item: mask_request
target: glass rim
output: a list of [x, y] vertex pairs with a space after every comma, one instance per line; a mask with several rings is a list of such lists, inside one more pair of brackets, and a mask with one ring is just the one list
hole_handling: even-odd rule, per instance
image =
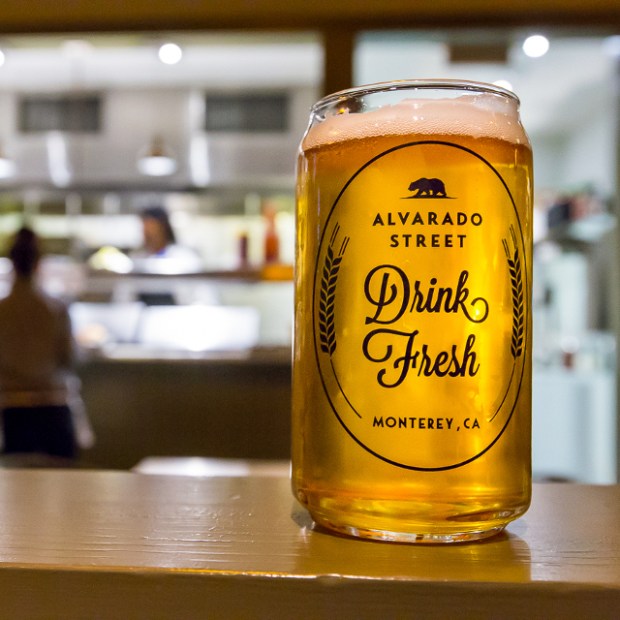
[[480, 81], [456, 79], [428, 78], [430, 79], [408, 79], [380, 82], [344, 89], [325, 96], [316, 102], [312, 107], [313, 113], [327, 106], [352, 97], [391, 91], [410, 90], [429, 90], [433, 89], [442, 90], [474, 91], [504, 96], [513, 100], [519, 105], [521, 100], [513, 91], [497, 85]]

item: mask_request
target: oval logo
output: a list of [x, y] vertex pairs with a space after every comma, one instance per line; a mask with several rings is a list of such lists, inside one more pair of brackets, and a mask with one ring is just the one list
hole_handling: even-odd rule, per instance
[[528, 309], [525, 249], [516, 207], [501, 170], [470, 149], [449, 142], [423, 141], [405, 144], [381, 153], [365, 164], [347, 182], [330, 210], [322, 235], [315, 271], [313, 310], [315, 352], [323, 387], [334, 413], [346, 431], [361, 447], [385, 461], [410, 470], [439, 470], [457, 468], [483, 455], [500, 437], [510, 422], [523, 375]]

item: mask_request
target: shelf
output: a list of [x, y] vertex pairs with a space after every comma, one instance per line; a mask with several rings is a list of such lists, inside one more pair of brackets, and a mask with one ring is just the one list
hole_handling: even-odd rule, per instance
[[94, 279], [165, 279], [187, 279], [240, 280], [249, 282], [272, 281], [291, 281], [293, 276], [293, 266], [286, 264], [273, 264], [258, 268], [254, 268], [230, 270], [222, 270], [180, 273], [163, 273], [131, 272], [125, 274], [102, 270], [88, 270], [88, 277]]

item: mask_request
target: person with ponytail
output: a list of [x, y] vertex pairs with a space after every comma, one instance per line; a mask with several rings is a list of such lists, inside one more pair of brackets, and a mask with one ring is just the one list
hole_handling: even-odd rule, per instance
[[32, 229], [24, 227], [17, 232], [10, 247], [9, 256], [13, 267], [14, 279], [10, 293], [0, 301], [0, 400], [4, 438], [4, 452], [8, 454], [23, 453], [34, 453], [69, 459], [77, 457], [76, 435], [68, 402], [67, 380], [71, 375], [73, 344], [69, 313], [64, 303], [44, 293], [38, 285], [36, 275], [41, 256], [39, 239]]

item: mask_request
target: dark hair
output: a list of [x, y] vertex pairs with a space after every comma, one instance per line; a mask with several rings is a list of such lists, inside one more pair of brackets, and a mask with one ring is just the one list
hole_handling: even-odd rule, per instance
[[18, 276], [28, 277], [32, 275], [36, 269], [41, 254], [40, 250], [38, 237], [33, 230], [27, 227], [23, 227], [16, 232], [9, 252], [9, 256], [12, 262], [14, 269]]
[[143, 209], [141, 213], [141, 219], [154, 219], [160, 223], [165, 233], [168, 243], [172, 244], [176, 243], [176, 238], [167, 213], [164, 208], [157, 206], [151, 206]]

